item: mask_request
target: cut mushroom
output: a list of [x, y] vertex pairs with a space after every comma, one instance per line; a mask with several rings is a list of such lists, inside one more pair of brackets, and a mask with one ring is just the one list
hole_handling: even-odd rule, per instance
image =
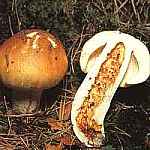
[[50, 34], [44, 31], [36, 29], [30, 30], [25, 30], [18, 33], [13, 36], [7, 40], [1, 45], [0, 50], [0, 79], [2, 80], [3, 84], [13, 89], [13, 95], [12, 100], [14, 103], [14, 107], [17, 112], [26, 113], [30, 113], [37, 110], [39, 106], [40, 102], [39, 100], [41, 96], [42, 90], [45, 89], [50, 88], [56, 85], [64, 76], [67, 70], [68, 63], [65, 51], [60, 41]]
[[[143, 73], [143, 78], [137, 77], [141, 80], [139, 81], [131, 79], [129, 83], [138, 83], [147, 79], [150, 73], [150, 60], [148, 51], [144, 44], [139, 44], [140, 41], [131, 36], [118, 32], [110, 32], [114, 37], [102, 42], [103, 43], [96, 46], [92, 43], [98, 43], [99, 39], [99, 36], [95, 37], [94, 35], [94, 40], [90, 39], [85, 45], [83, 50], [84, 56], [82, 53], [80, 61], [82, 70], [88, 71], [88, 73], [78, 90], [75, 96], [72, 106], [71, 116], [71, 120], [73, 125], [74, 132], [81, 142], [85, 143], [89, 147], [100, 147], [103, 145], [103, 141], [105, 137], [104, 130], [104, 124], [103, 126], [105, 116], [109, 108], [112, 99], [117, 89], [121, 83], [126, 84], [126, 82], [122, 82], [126, 74], [127, 81], [129, 81], [128, 76], [130, 80], [130, 74], [135, 71], [133, 70], [140, 71], [144, 69], [140, 68], [134, 68], [129, 65], [138, 63], [141, 68], [141, 62], [137, 62], [143, 60], [143, 64], [146, 70]], [[88, 64], [90, 60], [89, 59], [91, 55], [97, 48], [103, 46], [105, 47], [101, 51], [94, 59], [92, 57], [92, 64], [90, 61], [91, 66], [87, 69]], [[139, 52], [141, 55], [141, 51], [144, 51], [142, 57], [146, 57], [143, 59], [139, 58]], [[127, 77], [127, 69], [132, 69]], [[90, 47], [88, 50], [88, 46]], [[139, 72], [137, 75], [139, 76]], [[105, 34], [98, 34], [101, 35]], [[106, 37], [103, 38], [106, 39]]]

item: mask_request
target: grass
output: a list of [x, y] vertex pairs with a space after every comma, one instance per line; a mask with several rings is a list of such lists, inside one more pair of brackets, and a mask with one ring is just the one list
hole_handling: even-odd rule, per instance
[[[11, 104], [8, 99], [11, 92], [5, 87], [1, 86], [0, 99], [0, 111], [2, 115], [0, 117], [0, 149], [32, 149], [39, 150], [44, 149], [46, 143], [56, 143], [55, 137], [59, 136], [65, 132], [70, 134], [72, 138], [76, 140], [76, 145], [65, 145], [63, 149], [86, 149], [85, 146], [78, 141], [72, 130], [70, 118], [62, 123], [68, 124], [68, 128], [66, 130], [54, 132], [49, 128], [47, 120], [48, 117], [59, 118], [58, 112], [61, 102], [64, 106], [68, 101], [72, 101], [76, 91], [86, 75], [80, 71], [79, 60], [80, 54], [82, 47], [86, 40], [93, 36], [96, 33], [105, 30], [119, 30], [132, 35], [144, 42], [150, 50], [150, 4], [149, 0], [108, 0], [110, 1], [102, 0], [31, 0], [0, 0], [0, 43], [1, 43], [20, 30], [28, 28], [40, 28], [57, 35], [63, 43], [66, 50], [69, 61], [69, 68], [65, 78], [56, 88], [45, 90], [43, 94], [43, 98], [46, 104], [42, 108], [42, 112], [34, 114], [19, 116], [10, 114]], [[114, 97], [110, 108], [105, 120], [106, 142], [105, 149], [132, 150], [142, 150], [150, 148], [149, 141], [150, 127], [149, 129], [150, 93], [150, 78], [145, 82], [136, 86], [130, 87], [126, 89], [118, 89]], [[10, 115], [5, 115], [7, 111]]]

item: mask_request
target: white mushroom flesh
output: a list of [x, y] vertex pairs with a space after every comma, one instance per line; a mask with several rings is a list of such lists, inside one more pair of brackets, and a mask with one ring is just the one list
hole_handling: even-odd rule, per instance
[[[124, 53], [124, 47], [122, 43], [120, 43], [116, 45], [116, 47], [110, 52], [112, 53], [108, 54], [107, 60], [102, 64], [98, 74], [95, 79], [94, 85], [93, 83], [91, 88], [88, 94], [88, 97], [85, 97], [84, 101], [76, 118], [77, 125], [80, 129], [85, 135], [85, 136], [89, 138], [89, 142], [93, 142], [92, 143], [97, 141], [92, 141], [99, 137], [101, 132], [102, 124], [97, 124], [96, 119], [93, 118], [94, 114], [95, 111], [97, 106], [102, 104], [106, 95], [107, 90], [114, 84], [117, 76], [118, 76], [121, 65], [122, 65]], [[102, 116], [105, 112], [105, 110], [103, 109], [102, 108], [100, 113], [97, 113]], [[103, 106], [104, 107], [105, 109], [105, 106]]]

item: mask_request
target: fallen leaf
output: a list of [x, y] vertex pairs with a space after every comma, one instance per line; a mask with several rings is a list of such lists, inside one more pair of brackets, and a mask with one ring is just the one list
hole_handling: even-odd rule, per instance
[[58, 120], [57, 120], [53, 118], [48, 118], [48, 124], [51, 128], [52, 131], [57, 130], [62, 130], [64, 126], [63, 123]]
[[60, 104], [59, 115], [59, 120], [68, 120], [70, 116], [72, 105], [72, 101], [70, 101], [66, 103], [65, 104], [63, 100]]
[[56, 145], [52, 144], [45, 144], [45, 149], [48, 150], [62, 150], [62, 144], [61, 143], [59, 144], [54, 144]]
[[62, 143], [62, 144], [69, 145], [74, 145], [75, 143], [75, 141], [73, 137], [69, 134], [66, 134], [66, 133], [62, 135], [61, 136], [56, 138], [55, 140], [56, 140]]
[[73, 140], [71, 136], [72, 135], [63, 135], [60, 140], [60, 142], [66, 145], [73, 145]]
[[72, 107], [72, 101], [71, 101], [67, 103], [66, 103], [64, 111], [64, 115], [63, 118], [64, 120], [68, 120], [70, 116]]

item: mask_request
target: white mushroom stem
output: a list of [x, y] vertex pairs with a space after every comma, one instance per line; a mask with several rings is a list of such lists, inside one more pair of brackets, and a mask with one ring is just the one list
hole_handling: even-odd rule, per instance
[[18, 89], [13, 89], [12, 94], [13, 109], [17, 112], [22, 113], [30, 113], [34, 112], [38, 110], [40, 105], [40, 100], [42, 91], [41, 89], [39, 90], [28, 90], [30, 89], [26, 90]]
[[[89, 147], [96, 146], [100, 147], [103, 143], [103, 140], [105, 136], [104, 131], [104, 119], [109, 108], [112, 99], [116, 91], [120, 84], [124, 86], [127, 84], [134, 84], [139, 83], [145, 81], [148, 77], [150, 73], [150, 61], [149, 54], [148, 50], [144, 44], [137, 40], [133, 37], [129, 35], [117, 32], [109, 32], [115, 36], [108, 39], [107, 41], [105, 36], [104, 38], [104, 42], [100, 35], [106, 35], [105, 31], [104, 34], [99, 34], [93, 38], [88, 41], [90, 43], [86, 43], [83, 50], [83, 53], [81, 53], [80, 65], [82, 70], [88, 73], [78, 90], [75, 96], [72, 106], [71, 116], [71, 120], [73, 125], [74, 132], [81, 142], [85, 143]], [[104, 48], [97, 54], [92, 54], [97, 50], [99, 46]], [[121, 63], [120, 64], [117, 70], [114, 69], [117, 62]], [[123, 46], [117, 47], [121, 42]], [[117, 76], [108, 77], [108, 75], [115, 75]], [[91, 107], [91, 100], [94, 103]], [[118, 60], [113, 64], [113, 60], [114, 60]], [[104, 87], [99, 85], [104, 83]], [[100, 84], [96, 83], [97, 79]], [[118, 53], [113, 53], [113, 50]], [[97, 89], [98, 85], [101, 87]], [[99, 45], [98, 41], [101, 42]]]

